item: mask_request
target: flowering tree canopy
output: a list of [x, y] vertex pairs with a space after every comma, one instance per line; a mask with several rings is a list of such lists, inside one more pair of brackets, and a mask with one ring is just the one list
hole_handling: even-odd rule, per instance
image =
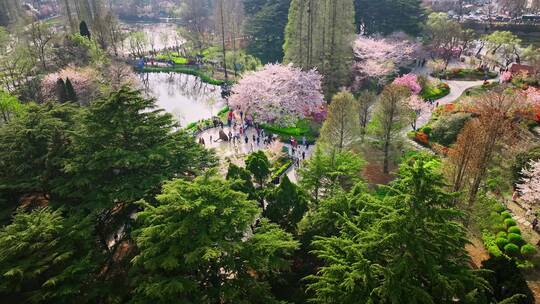
[[509, 71], [505, 71], [507, 72], [502, 73], [500, 77], [501, 82], [506, 83], [510, 82], [512, 80], [512, 76], [513, 76], [511, 72]]
[[416, 130], [417, 122], [420, 117], [422, 114], [427, 113], [432, 110], [432, 106], [428, 103], [423, 100], [419, 95], [412, 95], [412, 96], [408, 98], [405, 102], [406, 107], [408, 107], [410, 111], [410, 117], [411, 127], [415, 130]]
[[540, 89], [538, 89], [534, 87], [529, 87], [528, 89], [524, 91], [524, 93], [526, 97], [528, 102], [532, 105], [536, 105], [540, 104]]
[[322, 76], [315, 70], [304, 71], [291, 65], [269, 64], [258, 71], [247, 73], [232, 89], [233, 93], [229, 102], [232, 109], [239, 109], [248, 114], [252, 114], [255, 121], [263, 123], [269, 122], [284, 125], [293, 124], [300, 118], [316, 115], [325, 103], [321, 91]]
[[90, 68], [79, 69], [71, 67], [67, 67], [57, 72], [46, 75], [41, 82], [41, 91], [45, 100], [56, 99], [57, 79], [61, 79], [65, 81], [69, 78], [79, 99], [83, 104], [88, 103], [94, 95], [94, 92], [97, 88], [96, 83], [97, 75], [96, 71]]
[[407, 41], [404, 37], [374, 38], [360, 35], [355, 41], [353, 46], [354, 50], [355, 62], [354, 69], [356, 73], [355, 78], [355, 82], [361, 82], [368, 78], [374, 78], [379, 80], [390, 74], [397, 72], [400, 66], [406, 65], [413, 61], [420, 49], [420, 44]]
[[422, 89], [421, 85], [418, 82], [418, 80], [417, 75], [410, 73], [405, 75], [404, 75], [395, 79], [393, 83], [394, 84], [400, 86], [404, 86], [410, 89], [412, 94], [416, 95], [420, 93]]
[[527, 167], [522, 170], [522, 175], [523, 177], [521, 181], [517, 186], [518, 190], [521, 195], [521, 199], [528, 203], [536, 203], [540, 202], [540, 161], [531, 161]]

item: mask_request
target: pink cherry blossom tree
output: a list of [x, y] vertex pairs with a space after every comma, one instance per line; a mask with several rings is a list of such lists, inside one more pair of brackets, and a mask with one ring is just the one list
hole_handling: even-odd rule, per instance
[[530, 86], [527, 90], [524, 91], [525, 98], [526, 97], [528, 102], [532, 105], [540, 105], [540, 89]]
[[510, 71], [506, 71], [501, 74], [500, 79], [502, 83], [507, 83], [511, 81], [512, 79], [512, 73]]
[[298, 119], [316, 116], [324, 107], [324, 101], [321, 87], [322, 75], [315, 70], [304, 71], [292, 65], [268, 64], [258, 71], [247, 73], [232, 89], [233, 93], [229, 101], [231, 108], [253, 116], [254, 121], [261, 123], [274, 123], [282, 125], [290, 125], [295, 123]]
[[428, 103], [423, 100], [419, 95], [413, 95], [406, 100], [405, 105], [409, 110], [410, 115], [409, 115], [411, 126], [416, 131], [418, 119], [424, 114], [431, 112], [433, 107]]
[[353, 45], [355, 59], [355, 63], [353, 67], [355, 80], [355, 84], [358, 85], [369, 78], [374, 79], [384, 85], [384, 78], [389, 75], [397, 72], [400, 67], [410, 64], [418, 57], [421, 50], [420, 44], [408, 41], [405, 37], [399, 36], [393, 36], [385, 38], [376, 38], [359, 35]]
[[527, 167], [523, 169], [521, 173], [523, 177], [517, 187], [518, 190], [521, 195], [521, 199], [529, 204], [540, 203], [540, 161], [531, 161]]
[[422, 89], [422, 88], [418, 81], [417, 75], [410, 73], [396, 78], [393, 82], [393, 84], [401, 86], [404, 86], [410, 89], [412, 94], [416, 95], [420, 93]]
[[80, 102], [84, 104], [88, 103], [95, 95], [97, 91], [97, 72], [91, 68], [81, 68], [67, 67], [57, 72], [46, 75], [41, 82], [41, 93], [45, 100], [56, 100], [56, 87], [58, 79], [62, 78], [65, 82], [68, 77], [75, 91]]

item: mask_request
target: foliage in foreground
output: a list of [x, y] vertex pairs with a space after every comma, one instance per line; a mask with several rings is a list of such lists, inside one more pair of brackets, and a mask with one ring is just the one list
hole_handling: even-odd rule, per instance
[[250, 229], [259, 211], [256, 202], [248, 200], [246, 195], [231, 189], [231, 183], [211, 176], [202, 176], [191, 182], [176, 180], [166, 183], [163, 193], [157, 197], [158, 205], [144, 204], [145, 210], [137, 215], [139, 226], [133, 234], [141, 253], [133, 259], [134, 267], [135, 303], [170, 303], [176, 301], [199, 303], [215, 303], [223, 300], [236, 303], [271, 303], [273, 300], [264, 281], [265, 276], [288, 267], [287, 257], [296, 249], [297, 243], [290, 234], [286, 233], [276, 225], [263, 221], [251, 234]]
[[403, 165], [400, 171], [400, 179], [393, 184], [389, 190], [389, 195], [382, 199], [359, 197], [360, 211], [355, 215], [341, 217], [342, 229], [336, 236], [318, 238], [312, 243], [315, 247], [314, 254], [324, 261], [325, 265], [314, 275], [309, 277], [312, 282], [308, 289], [315, 294], [314, 301], [318, 303], [338, 302], [343, 303], [376, 303], [380, 302], [397, 303], [451, 303], [454, 298], [465, 299], [472, 290], [476, 288], [480, 291], [489, 290], [489, 284], [468, 267], [469, 257], [464, 247], [467, 242], [466, 231], [459, 222], [462, 215], [453, 204], [453, 195], [443, 190], [442, 176], [437, 171], [438, 161], [428, 161], [422, 159]]

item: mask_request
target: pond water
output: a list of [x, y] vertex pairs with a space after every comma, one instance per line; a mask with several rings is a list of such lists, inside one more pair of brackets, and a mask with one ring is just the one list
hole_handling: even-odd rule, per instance
[[221, 87], [205, 83], [195, 76], [177, 73], [138, 73], [143, 90], [148, 96], [156, 98], [157, 105], [173, 115], [176, 120], [180, 122], [181, 126], [186, 126], [191, 123], [210, 118], [215, 115], [225, 106], [225, 102], [221, 97]]
[[[186, 42], [178, 36], [177, 25], [173, 23], [123, 23], [122, 26], [123, 30], [127, 33], [137, 32], [140, 31], [145, 33], [147, 38], [146, 44], [144, 49], [147, 53], [153, 49], [157, 51], [175, 46], [175, 40], [179, 40], [180, 44]], [[130, 50], [129, 36], [127, 36], [123, 42], [125, 54], [129, 54]]]

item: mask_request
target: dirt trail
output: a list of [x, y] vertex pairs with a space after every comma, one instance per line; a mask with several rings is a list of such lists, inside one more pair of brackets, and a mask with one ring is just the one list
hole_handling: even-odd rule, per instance
[[465, 248], [469, 254], [471, 258], [473, 264], [475, 268], [481, 268], [482, 264], [482, 262], [488, 259], [489, 259], [489, 255], [483, 244], [482, 240], [476, 237], [472, 236], [470, 238], [471, 243], [466, 245]]

